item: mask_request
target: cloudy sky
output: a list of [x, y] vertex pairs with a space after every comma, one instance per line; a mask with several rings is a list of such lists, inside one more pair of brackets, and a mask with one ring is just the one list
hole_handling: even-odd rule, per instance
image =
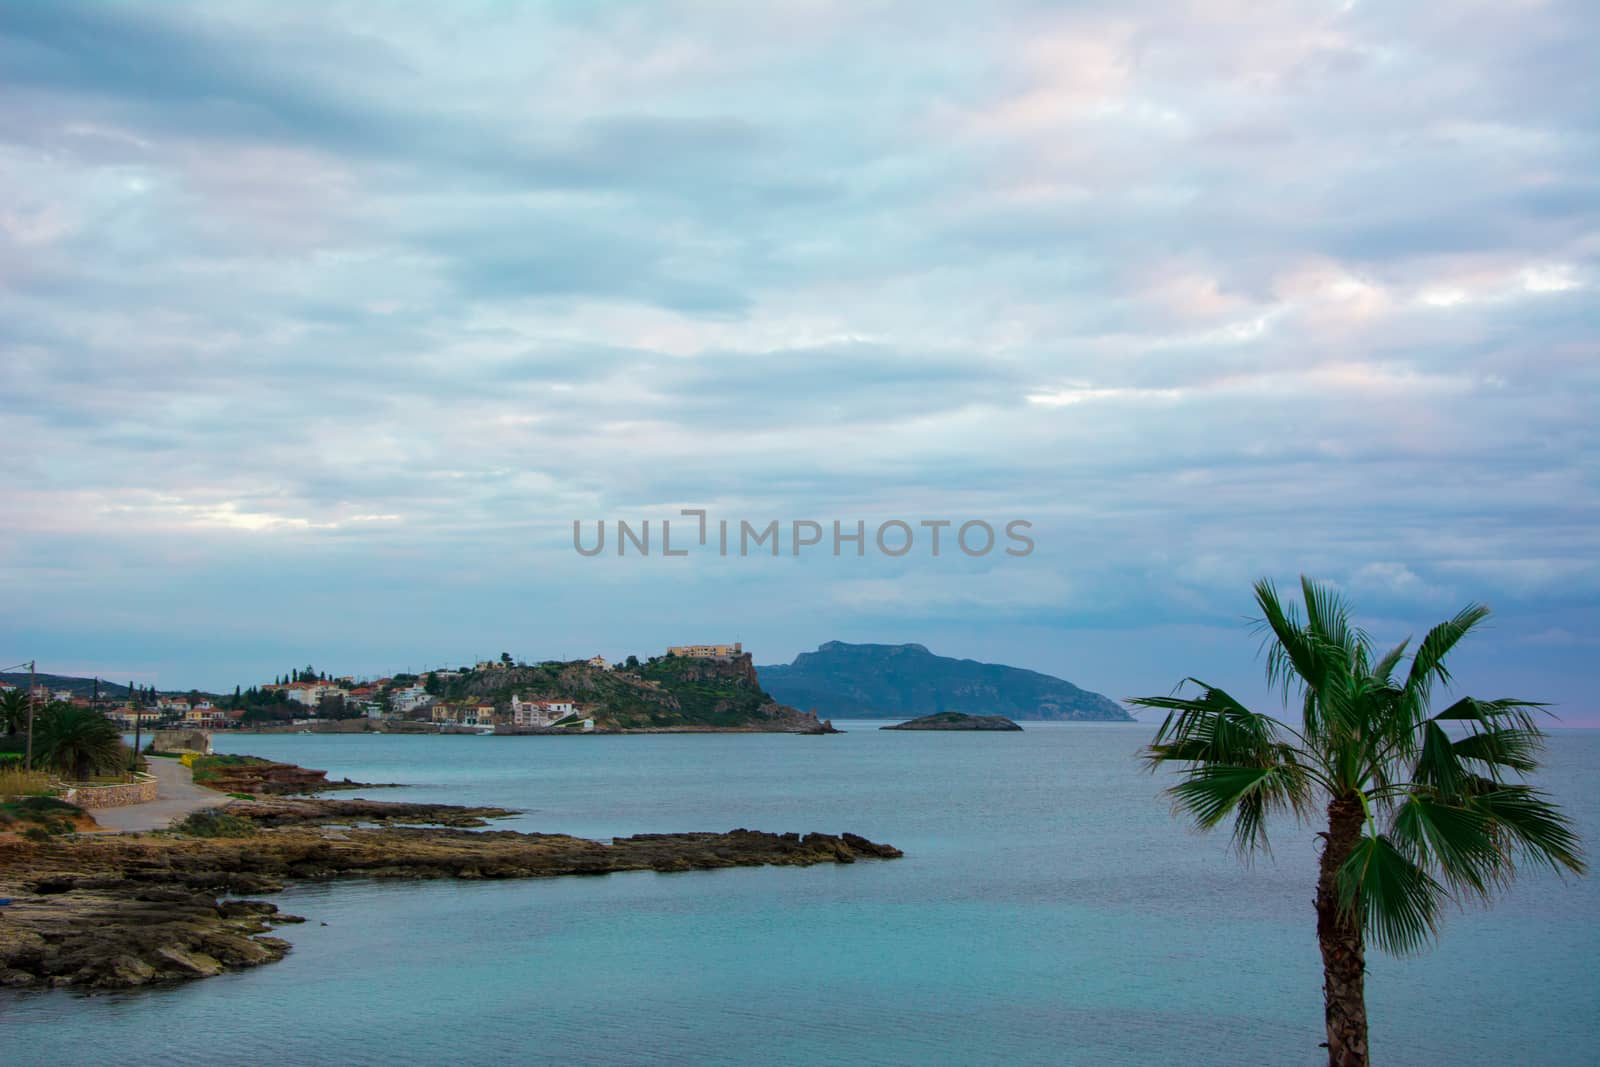
[[[512, 654], [528, 658], [645, 652], [676, 642], [739, 639], [770, 663], [831, 639], [903, 642], [1046, 670], [1116, 697], [1164, 691], [1190, 673], [1260, 695], [1248, 582], [1311, 573], [1343, 586], [1377, 638], [1397, 639], [1480, 599], [1496, 608], [1495, 624], [1459, 655], [1460, 680], [1478, 694], [1557, 700], [1567, 722], [1600, 724], [1593, 665], [1600, 657], [1600, 434], [1600, 69], [1592, 60], [1600, 12], [1586, 0], [1453, 5], [1355, 2], [1031, 3], [28, 3], [0, 9], [0, 660], [178, 687], [260, 682], [297, 664], [371, 673]], [[1033, 555], [780, 556], [582, 557], [572, 550], [572, 521], [671, 519], [684, 507], [731, 519], [1032, 521]]]

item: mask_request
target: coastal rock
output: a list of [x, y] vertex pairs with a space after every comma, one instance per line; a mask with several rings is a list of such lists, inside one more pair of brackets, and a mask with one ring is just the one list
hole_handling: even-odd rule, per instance
[[470, 828], [488, 825], [487, 820], [515, 815], [513, 810], [491, 807], [467, 807], [437, 804], [373, 801], [358, 799], [293, 799], [276, 797], [228, 803], [224, 809], [228, 814], [244, 818], [261, 827], [279, 827], [350, 822], [391, 824], [404, 823]]
[[383, 787], [374, 784], [353, 782], [347, 778], [338, 782], [328, 782], [325, 771], [248, 756], [225, 755], [204, 757], [194, 763], [194, 776], [196, 783], [223, 793], [231, 793], [274, 796], [316, 793], [329, 790]]
[[879, 728], [884, 730], [959, 731], [1021, 731], [1022, 727], [1002, 715], [978, 716], [955, 712], [942, 712]]
[[331, 800], [271, 800], [228, 804], [228, 813], [258, 826], [249, 836], [198, 837], [175, 833], [88, 835], [37, 842], [20, 839], [0, 841], [0, 896], [13, 898], [0, 912], [0, 985], [115, 989], [203, 977], [280, 960], [291, 946], [267, 933], [278, 924], [304, 921], [263, 900], [217, 900], [220, 894], [270, 892], [297, 881], [358, 877], [372, 879], [507, 879], [646, 870], [668, 872], [765, 865], [794, 866], [898, 858], [900, 850], [853, 834], [777, 834], [741, 829], [720, 833], [646, 834], [600, 842], [562, 835], [397, 824], [417, 821], [476, 820], [510, 813], [502, 809]]

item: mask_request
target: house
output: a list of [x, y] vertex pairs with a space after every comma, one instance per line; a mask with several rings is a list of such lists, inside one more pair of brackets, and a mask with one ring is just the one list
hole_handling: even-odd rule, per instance
[[496, 723], [496, 713], [493, 704], [469, 704], [462, 707], [461, 724], [465, 726], [481, 727], [493, 727]]
[[667, 653], [674, 656], [688, 658], [730, 658], [742, 654], [742, 643], [737, 643], [730, 644], [716, 644], [681, 646], [671, 646], [667, 649]]
[[615, 669], [602, 656], [596, 655], [585, 662], [590, 667], [608, 671]]
[[185, 723], [189, 725], [202, 726], [222, 725], [226, 720], [226, 714], [223, 710], [211, 706], [209, 702], [201, 701], [202, 706], [198, 705], [189, 709], [184, 716]]
[[434, 703], [435, 698], [426, 692], [424, 687], [413, 685], [406, 688], [395, 690], [390, 694], [392, 707], [397, 713], [408, 714], [421, 708], [426, 708]]
[[129, 707], [117, 707], [105, 711], [106, 717], [123, 728], [131, 730], [138, 728], [149, 729], [162, 718], [161, 712], [151, 709], [141, 709]]
[[573, 702], [555, 701], [524, 701], [514, 694], [511, 704], [512, 720], [513, 725], [528, 727], [540, 727], [547, 726], [575, 714], [576, 706]]
[[493, 704], [479, 703], [468, 703], [459, 705], [440, 703], [434, 705], [431, 710], [431, 720], [441, 725], [457, 726], [488, 731], [493, 729], [496, 724], [496, 712]]
[[330, 683], [316, 682], [295, 682], [285, 687], [288, 700], [313, 708], [319, 706], [323, 699], [330, 697], [344, 698], [344, 690]]

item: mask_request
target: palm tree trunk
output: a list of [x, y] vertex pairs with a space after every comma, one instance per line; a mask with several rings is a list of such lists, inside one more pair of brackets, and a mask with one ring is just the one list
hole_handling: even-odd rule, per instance
[[1333, 799], [1328, 806], [1329, 827], [1321, 860], [1316, 899], [1318, 936], [1323, 962], [1326, 1033], [1330, 1067], [1364, 1067], [1368, 1062], [1367, 1021], [1364, 999], [1364, 937], [1359, 919], [1343, 913], [1339, 906], [1336, 875], [1359, 841], [1365, 815], [1358, 797], [1352, 794]]

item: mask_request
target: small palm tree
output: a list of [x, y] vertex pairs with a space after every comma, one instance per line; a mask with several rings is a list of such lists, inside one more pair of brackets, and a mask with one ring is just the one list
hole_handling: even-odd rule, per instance
[[17, 688], [0, 692], [0, 720], [3, 720], [6, 736], [14, 736], [27, 725], [28, 695]]
[[1189, 677], [1192, 695], [1139, 698], [1128, 703], [1169, 712], [1145, 755], [1153, 768], [1175, 763], [1181, 780], [1169, 790], [1176, 811], [1187, 812], [1201, 829], [1212, 829], [1232, 817], [1233, 844], [1244, 856], [1267, 848], [1267, 816], [1289, 812], [1305, 823], [1322, 807], [1326, 819], [1315, 904], [1323, 966], [1327, 1047], [1331, 1067], [1354, 1067], [1368, 1063], [1364, 976], [1367, 937], [1396, 955], [1418, 950], [1434, 938], [1445, 902], [1473, 898], [1488, 900], [1511, 880], [1521, 862], [1582, 874], [1581, 845], [1570, 823], [1547, 797], [1521, 780], [1536, 768], [1543, 737], [1532, 716], [1542, 705], [1518, 699], [1481, 700], [1465, 696], [1437, 713], [1430, 711], [1434, 687], [1451, 683], [1445, 656], [1490, 613], [1476, 604], [1431, 629], [1408, 660], [1409, 639], [1379, 656], [1365, 633], [1352, 625], [1346, 603], [1328, 588], [1301, 578], [1304, 609], [1283, 603], [1269, 581], [1255, 583], [1268, 680], [1300, 704], [1300, 728], [1248, 709], [1221, 689]]
[[37, 719], [35, 725], [34, 750], [38, 757], [61, 773], [78, 780], [86, 779], [96, 771], [118, 769], [123, 765], [121, 734], [115, 725], [97, 710], [52, 704]]

